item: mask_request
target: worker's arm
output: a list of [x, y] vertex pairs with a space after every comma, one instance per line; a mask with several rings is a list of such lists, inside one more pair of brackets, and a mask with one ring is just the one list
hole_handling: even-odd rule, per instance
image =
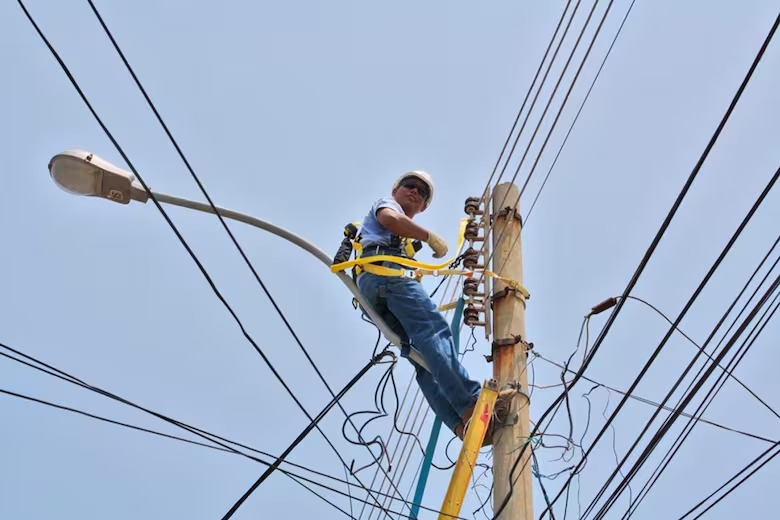
[[412, 219], [401, 213], [390, 208], [381, 208], [376, 212], [377, 219], [382, 225], [392, 233], [399, 236], [420, 240], [427, 243], [434, 251], [434, 258], [441, 258], [445, 256], [448, 250], [446, 242], [436, 234], [415, 223]]
[[415, 239], [423, 241], [427, 241], [429, 236], [429, 231], [424, 228], [405, 215], [391, 208], [384, 207], [378, 210], [376, 215], [379, 222], [392, 233], [399, 236]]

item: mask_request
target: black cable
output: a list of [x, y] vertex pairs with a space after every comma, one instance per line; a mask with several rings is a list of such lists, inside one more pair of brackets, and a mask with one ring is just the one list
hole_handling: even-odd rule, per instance
[[[530, 180], [563, 111], [574, 88], [613, 4], [614, 0], [609, 0], [607, 7], [575, 74], [565, 95], [553, 122], [549, 126], [549, 130], [536, 158], [531, 170], [520, 190], [517, 198], [511, 207], [517, 206]], [[527, 156], [542, 125], [571, 62], [590, 23], [592, 17], [600, 0], [595, 0], [570, 53], [565, 65], [541, 115], [509, 183], [514, 183], [518, 176]], [[497, 208], [504, 208], [510, 191], [508, 189], [499, 205], [493, 204]], [[493, 243], [500, 242], [509, 226], [505, 226]], [[502, 266], [493, 270], [498, 273], [502, 273], [503, 263]], [[495, 251], [493, 251], [487, 261], [489, 261]]]
[[[608, 497], [607, 501], [597, 513], [595, 519], [602, 519], [611, 505], [620, 493], [625, 483], [633, 478], [638, 470], [668, 431], [679, 416], [675, 411], [666, 420], [649, 442], [647, 446], [639, 456], [633, 467], [629, 470], [627, 478], [622, 481], [614, 492]], [[720, 363], [751, 322], [757, 315], [759, 310], [766, 304], [770, 297], [780, 286], [780, 276], [778, 276], [753, 309], [748, 316], [738, 328], [716, 358]], [[688, 405], [717, 367], [715, 363], [711, 363], [703, 375], [692, 390], [682, 399], [677, 409], [682, 410]], [[585, 516], [599, 497], [597, 496], [586, 511]], [[628, 455], [623, 459], [623, 464]]]
[[[768, 410], [780, 420], [780, 414], [775, 409], [759, 396], [731, 372], [722, 367], [718, 367], [725, 372], [724, 373], [747, 391], [752, 396]], [[643, 299], [629, 295], [629, 298], [640, 302], [651, 308], [671, 324], [673, 323], [665, 314], [656, 307]], [[705, 351], [701, 346], [686, 334], [677, 326], [677, 331], [691, 343], [700, 350], [705, 357], [712, 361], [712, 356]], [[775, 244], [776, 246], [780, 240], [779, 236]]]
[[[624, 303], [636, 284], [667, 230], [715, 143], [716, 143], [731, 114], [736, 106], [775, 32], [780, 17], [778, 17], [745, 76], [729, 106], [680, 192], [627, 285], [618, 303], [608, 318], [583, 365], [563, 392], [542, 415], [539, 421], [539, 425], [558, 404], [569, 390], [578, 382], [603, 343], [605, 338], [623, 307]], [[510, 482], [510, 491], [501, 503], [494, 517], [498, 517], [508, 502], [514, 487], [514, 482]], [[510, 475], [521, 461], [525, 451], [523, 446], [517, 457]], [[628, 393], [634, 392], [632, 387]], [[535, 430], [532, 434], [539, 433]]]
[[276, 378], [307, 417], [311, 420], [311, 417], [264, 353], [246, 330], [238, 316], [218, 289], [203, 265], [155, 197], [122, 148], [100, 118], [64, 62], [40, 29], [26, 8], [22, 0], [17, 0], [25, 15], [67, 76], [85, 104], [116, 149], [148, 194], [168, 224], [199, 269], [214, 293], [223, 304], [238, 325], [245, 337], [260, 355]]
[[[413, 432], [405, 430], [399, 426], [400, 416], [399, 418], [401, 402], [398, 394], [398, 390], [394, 375], [394, 370], [389, 370], [387, 379], [377, 389], [379, 401], [385, 414], [388, 414], [385, 402], [388, 386], [392, 389], [392, 395], [395, 401], [393, 408], [393, 431], [398, 432], [399, 436], [396, 446], [392, 454], [388, 453], [388, 458], [393, 458], [401, 444], [401, 438], [405, 438], [404, 446], [401, 451], [400, 458], [403, 458], [410, 438], [414, 439], [411, 449], [405, 462], [400, 468], [396, 465], [394, 471], [393, 478], [397, 478], [399, 482], [403, 477], [414, 449], [414, 442], [415, 440], [423, 457], [425, 456], [425, 450], [418, 436]], [[382, 489], [386, 480], [392, 483], [393, 479], [383, 479], [380, 484], [380, 489]], [[415, 401], [419, 394], [415, 394]], [[375, 472], [374, 478], [375, 480], [377, 475]], [[392, 505], [392, 498], [389, 503]]]
[[341, 390], [301, 432], [296, 438], [284, 451], [266, 470], [256, 481], [228, 511], [221, 520], [226, 520], [232, 517], [237, 510], [251, 494], [260, 485], [274, 472], [285, 458], [317, 425], [322, 418], [326, 415], [329, 410], [333, 408], [349, 389], [357, 383], [363, 375], [386, 355], [392, 355], [389, 351], [381, 352], [377, 358], [373, 358], [346, 386]]
[[[616, 465], [619, 464], [619, 457], [617, 452], [616, 441], [617, 432], [613, 422], [610, 426], [612, 433], [612, 449]], [[609, 405], [611, 394], [607, 389], [607, 399], [602, 414], [603, 419], [607, 421], [607, 412]], [[627, 484], [629, 495], [629, 510], [633, 499], [633, 490], [629, 484]], [[625, 480], [625, 475], [621, 469], [619, 473]]]
[[[330, 394], [332, 398], [336, 398], [333, 390], [316, 364], [266, 286], [258, 273], [215, 205], [193, 168], [142, 84], [92, 0], [86, 0], [123, 63], [173, 146], [208, 203], [240, 255], [274, 308], [307, 360]], [[339, 401], [338, 407], [346, 417], [347, 413]], [[341, 460], [345, 467], [345, 462]]]
[[[535, 107], [553, 65], [571, 27], [582, 0], [578, 0], [573, 10], [546, 70], [526, 115], [524, 121], [516, 135], [515, 140], [506, 159], [503, 167], [496, 181], [496, 184], [501, 181], [510, 161], [513, 157], [515, 149], [530, 118], [531, 113]], [[579, 42], [584, 31], [584, 27], [573, 47], [570, 55], [556, 82], [545, 109], [540, 119], [540, 125], [558, 88], [562, 82], [566, 71], [573, 55], [579, 46]], [[585, 27], [587, 26], [595, 8], [599, 0], [595, 0], [594, 4], [585, 23]], [[488, 187], [489, 187], [492, 176], [488, 179]], [[530, 141], [533, 142], [533, 135]], [[503, 200], [500, 206], [503, 206]]]
[[[589, 322], [590, 316], [585, 316], [582, 323], [575, 348], [569, 356], [566, 362], [560, 367], [562, 370], [560, 376], [564, 389], [566, 389], [566, 382], [563, 375], [567, 372], [577, 373], [569, 369], [569, 365], [576, 354], [580, 349], [584, 337], [583, 358], [583, 363], [588, 351], [589, 337]], [[557, 404], [552, 414], [551, 422], [560, 409], [566, 404], [568, 413], [569, 425], [569, 431], [568, 444], [560, 458], [564, 458], [572, 445], [577, 446], [573, 439], [573, 420], [570, 412], [568, 392], [565, 392], [562, 399]], [[588, 417], [588, 424], [589, 426], [590, 415]]]
[[[565, 18], [572, 0], [567, 0], [567, 3], [558, 22], [555, 30], [549, 42], [538, 68], [530, 85], [504, 144], [491, 174], [486, 185], [486, 191], [489, 186], [496, 172], [521, 116], [530, 95], [542, 69], [549, 53]], [[549, 65], [538, 91], [536, 97], [541, 90], [557, 53], [579, 5], [580, 0], [578, 0], [569, 22], [562, 38]], [[508, 156], [498, 180], [502, 177], [514, 149], [518, 141], [521, 129], [516, 139]], [[535, 102], [535, 98], [526, 116], [526, 123]]]
[[[195, 441], [145, 428], [114, 420], [103, 417], [70, 407], [54, 403], [26, 395], [4, 389], [0, 389], [0, 393], [25, 400], [62, 410], [123, 427], [186, 443], [229, 453], [240, 453], [235, 450], [225, 448]], [[354, 517], [306, 485], [292, 473], [285, 470], [279, 470], [284, 474], [319, 498], [351, 518], [355, 518]], [[246, 456], [255, 461], [268, 465], [269, 463], [256, 458], [241, 453]]]
[[[293, 481], [297, 483], [302, 487], [322, 500], [348, 517], [353, 520], [358, 520], [349, 512], [348, 512], [337, 505], [312, 489], [308, 485], [303, 483], [302, 480], [296, 477], [288, 475]], [[350, 508], [352, 503], [352, 497], [350, 493], [346, 493], [350, 500]], [[350, 486], [347, 486], [348, 491]]]
[[548, 510], [551, 520], [556, 520], [549, 501], [549, 496], [541, 478], [538, 465], [538, 460], [533, 446], [530, 447], [532, 460], [533, 462], [532, 471], [536, 476], [546, 504], [548, 505]]
[[[646, 398], [630, 394], [624, 391], [597, 381], [584, 375], [582, 379], [595, 384], [591, 391], [598, 387], [602, 387], [622, 395], [628, 395], [631, 399], [668, 411], [674, 411], [674, 407], [666, 406]], [[766, 437], [729, 427], [719, 423], [706, 419], [700, 417], [696, 418], [691, 414], [681, 412], [682, 417], [693, 418], [698, 422], [710, 425], [730, 432], [735, 433], [757, 440], [763, 441], [769, 443], [774, 443], [778, 441]], [[560, 368], [564, 368], [564, 365], [551, 360], [538, 353], [533, 353], [539, 358], [551, 364]], [[575, 371], [567, 369], [568, 372], [575, 373]], [[588, 432], [586, 423], [586, 429], [584, 433]]]
[[[360, 445], [365, 446], [370, 452], [371, 446], [379, 444], [380, 450], [379, 458], [371, 452], [373, 462], [364, 467], [369, 467], [375, 464], [381, 464], [381, 460], [387, 452], [383, 441], [379, 435], [370, 441], [366, 441], [363, 435], [363, 431], [365, 424], [358, 429], [354, 423], [353, 418], [359, 415], [381, 413], [378, 409], [376, 412], [369, 410], [363, 410], [349, 414], [343, 422], [341, 430], [343, 438], [348, 442], [354, 445]], [[353, 441], [347, 433], [346, 428], [347, 423], [351, 424], [356, 431], [358, 439]], [[395, 367], [395, 362], [393, 361], [387, 371], [380, 377], [378, 385], [387, 377], [387, 373]], [[349, 468], [350, 473], [356, 475], [361, 469], [355, 470], [354, 465], [354, 458]], [[374, 353], [378, 349], [381, 338], [381, 331], [374, 348]], [[385, 351], [390, 347], [390, 342], [384, 348]], [[376, 391], [374, 400], [376, 408], [376, 393]], [[390, 463], [388, 461], [388, 471]]]
[[[694, 412], [694, 417], [686, 423], [681, 434], [677, 436], [673, 445], [667, 452], [643, 487], [635, 501], [631, 500], [630, 509], [623, 517], [628, 519], [632, 510], [635, 511], [652, 489], [690, 435], [696, 424], [695, 417], [700, 416], [707, 410], [726, 382], [726, 373], [721, 373], [717, 379]], [[780, 293], [776, 293], [772, 301], [753, 329], [740, 347], [732, 360], [729, 364], [730, 370], [734, 370], [742, 360], [778, 309], [777, 303]]]
[[[31, 363], [4, 353], [0, 352], [1, 356], [49, 375], [116, 401], [153, 416], [220, 446], [219, 448], [211, 445], [204, 445], [212, 448], [246, 456], [243, 452], [215, 441], [216, 439], [268, 457], [276, 458], [276, 456], [196, 427], [153, 411], [98, 387], [94, 387], [67, 373], [57, 369], [39, 360], [1, 343], [0, 347], [4, 348], [35, 363], [42, 365], [47, 368], [42, 368]], [[285, 461], [285, 463], [314, 472], [305, 466]], [[93, 417], [108, 422], [120, 423], [114, 421], [98, 417]], [[179, 438], [165, 434], [160, 434], [171, 438], [179, 440]], [[181, 439], [191, 443], [202, 444], [195, 441], [189, 441]], [[74, 409], [69, 411], [79, 412]], [[130, 427], [130, 425], [119, 424]], [[158, 433], [152, 431], [148, 433]], [[59, 407], [65, 409], [67, 407]]]
[[264, 283], [258, 273], [215, 205], [187, 158], [154, 104], [103, 19], [92, 0], [87, 1], [117, 53], [126, 67], [153, 113], [195, 182], [232, 242], [247, 266], [299, 347], [326, 387], [334, 398], [333, 392], [293, 328]]
[[[269, 467], [270, 463], [236, 449], [221, 442], [232, 444], [267, 457], [276, 459], [276, 456], [198, 428], [150, 410], [97, 387], [92, 386], [69, 374], [53, 367], [33, 357], [0, 343], [0, 346], [44, 367], [42, 368], [31, 363], [0, 352], [1, 356], [47, 374], [117, 401], [161, 419], [169, 423], [215, 444], [216, 446], [198, 442], [116, 421], [78, 410], [9, 391], [0, 392], [17, 397], [117, 425], [172, 439], [239, 455]], [[348, 485], [354, 485], [349, 482], [292, 462], [285, 460], [284, 463], [307, 471], [320, 476]], [[297, 476], [301, 476], [279, 468], [280, 472]], [[374, 492], [361, 484], [363, 489], [369, 493]]]
[[[523, 194], [531, 178], [551, 136], [575, 86], [580, 75], [604, 24], [614, 2], [610, 0], [597, 28], [574, 76], [559, 108], [558, 112], [550, 126], [548, 133], [541, 146], [533, 165], [520, 190], [520, 197]], [[568, 59], [561, 76], [562, 77], [573, 57], [593, 13], [599, 0], [596, 0], [592, 9], [575, 44], [572, 52]], [[531, 137], [532, 143], [557, 90], [557, 84], [556, 88], [553, 92], [537, 127]], [[529, 146], [518, 165], [511, 181], [513, 184], [517, 177], [521, 168], [523, 160], [530, 149], [530, 142]]]
[[[396, 384], [393, 372], [391, 371], [389, 375], [389, 382], [393, 391], [393, 395], [395, 399], [395, 410], [393, 424], [394, 430], [399, 433], [400, 436], [405, 436], [410, 437], [414, 440], [413, 444], [417, 445], [423, 458], [426, 456], [426, 451], [418, 435], [410, 431], [405, 431], [398, 427], [400, 408], [400, 401]], [[451, 466], [440, 466], [433, 462], [430, 463], [432, 467], [438, 470], [447, 470], [451, 468]], [[385, 393], [387, 384], [386, 384], [382, 391], [382, 401], [384, 401], [384, 393]]]
[[[245, 337], [260, 355], [271, 371], [310, 421], [312, 418], [285, 382], [267, 357], [247, 331], [235, 312], [218, 289], [207, 271], [183, 237], [172, 221], [112, 134], [108, 129], [96, 112], [64, 62], [38, 26], [27, 9], [22, 0], [17, 0], [28, 20], [60, 66], [99, 125], [145, 190], [194, 262], [208, 283], [212, 290], [231, 315]], [[346, 468], [346, 463], [334, 445], [318, 426], [317, 429]]]
[[[694, 425], [689, 421], [684, 429], [685, 431], [687, 428], [687, 432], [677, 438], [674, 445], [667, 453], [663, 462], [658, 466], [649, 480], [643, 489], [646, 494], [652, 487], [671, 460], [688, 436]], [[727, 336], [736, 325], [743, 314], [747, 309], [750, 303], [756, 296], [761, 287], [762, 287], [780, 261], [780, 256], [772, 265], [764, 276], [759, 282], [752, 294], [748, 297], [746, 302], [735, 318], [732, 323], [715, 348], [715, 350], [721, 347]], [[720, 319], [711, 336], [711, 338], [715, 331], [719, 329], [728, 314], [732, 311], [736, 304], [745, 292], [752, 281], [762, 267], [768, 256], [768, 253], [756, 268], [737, 296], [724, 314], [724, 319]], [[725, 375], [731, 373], [738, 363], [741, 361], [742, 357], [736, 357], [736, 356], [725, 369], [719, 366], [723, 372], [720, 375], [718, 379], [723, 381], [720, 386], [725, 383]], [[712, 389], [706, 398], [702, 402], [692, 417], [694, 418], [698, 415], [701, 416], [708, 406], [705, 404], [709, 396], [712, 392]], [[694, 381], [698, 379], [705, 367], [703, 365], [694, 377]], [[746, 347], [749, 348], [746, 340], [740, 348], [740, 351]], [[686, 390], [687, 393], [693, 387], [693, 381]], [[776, 301], [779, 295], [774, 297]], [[761, 317], [762, 320], [766, 314]], [[774, 300], [770, 306], [774, 304]], [[737, 364], [733, 364], [735, 360]], [[701, 405], [705, 405], [703, 409]], [[771, 313], [774, 314], [775, 310]], [[715, 361], [710, 358], [711, 361]]]
[[[453, 269], [457, 267], [466, 255], [465, 252], [458, 256], [449, 264], [448, 269]], [[433, 298], [434, 296], [443, 284], [451, 275], [447, 275], [442, 277], [442, 278], [432, 292], [429, 294], [429, 298]]]
[[[232, 448], [219, 445], [215, 446], [172, 435], [110, 419], [73, 408], [61, 405], [8, 390], [0, 389], [0, 393], [80, 415], [130, 429], [202, 447], [239, 455], [258, 463], [269, 466], [271, 463]], [[348, 486], [354, 485], [347, 480], [338, 478], [302, 465], [285, 460], [284, 464], [299, 468], [311, 473]], [[278, 468], [278, 471], [294, 479], [301, 479], [332, 491], [336, 490], [289, 470]], [[270, 458], [276, 458], [276, 456], [227, 439], [223, 440]], [[388, 497], [395, 497], [395, 495], [387, 494], [372, 490], [378, 495]], [[328, 500], [307, 487], [307, 489], [333, 506]], [[439, 512], [434, 509], [420, 505], [421, 508], [432, 512]], [[354, 517], [334, 505], [352, 519]], [[172, 419], [168, 419], [172, 424], [178, 422]], [[194, 430], [204, 431], [193, 427]], [[216, 437], [221, 438], [213, 434], [208, 434]], [[20, 361], [11, 357], [12, 360]]]
[[[687, 438], [694, 425], [689, 419], [684, 429], [688, 432], [678, 436], [672, 448], [669, 449], [661, 462], [643, 487], [634, 507], [635, 510], [653, 486]], [[746, 310], [748, 306], [780, 261], [780, 257], [778, 257], [754, 290], [725, 333], [714, 350], [720, 348], [731, 330], [735, 327], [739, 319]], [[780, 239], [779, 237], [756, 268], [724, 314], [724, 318], [718, 323], [708, 341], [720, 327], [725, 319], [725, 316], [731, 312], [763, 266]], [[731, 376], [739, 382], [737, 378], [733, 376], [733, 368], [718, 366], [722, 372], [719, 380], [724, 377], [721, 387], [725, 382], [725, 375]], [[685, 392], [690, 390], [694, 382], [701, 374], [706, 366], [702, 365]], [[776, 414], [772, 408], [751, 391], [747, 389], [754, 397], [772, 412]], [[708, 405], [699, 413], [701, 405], [694, 415], [685, 414], [685, 416], [695, 420], [696, 415], [702, 416]], [[715, 361], [703, 348], [699, 347], [700, 351], [711, 361]]]
[[722, 485], [680, 517], [678, 520], [683, 520], [692, 514], [708, 500], [716, 495], [720, 491], [746, 471], [747, 471], [762, 458], [768, 454], [773, 450], [777, 450], [766, 460], [720, 497], [697, 516], [696, 518], [700, 517], [706, 512], [723, 499], [758, 470], [775, 457], [780, 454], [780, 440], [776, 444], [768, 448], [738, 472]]
[[[358, 431], [361, 440], [363, 437], [363, 431], [368, 425], [374, 421], [388, 416], [387, 412], [383, 404], [379, 400], [379, 389], [389, 376], [389, 370], [382, 375], [374, 392], [374, 410], [363, 410], [350, 414], [350, 420], [355, 417], [362, 415], [368, 415], [372, 417], [364, 421]], [[390, 461], [386, 446], [383, 439], [377, 435], [371, 442], [371, 444], [379, 444], [381, 453], [379, 460], [386, 455], [388, 456], [388, 472], [392, 467], [392, 461]], [[349, 471], [355, 475], [373, 466], [376, 462], [372, 462], [357, 468], [354, 467], [354, 459]], [[351, 440], [345, 432], [346, 420], [342, 425], [342, 434], [347, 441], [353, 444], [360, 444], [363, 442]], [[378, 469], [373, 478], [375, 480], [379, 471]], [[387, 472], [383, 474], [387, 477]]]
[[[517, 135], [499, 176], [496, 181], [496, 186], [501, 181], [527, 124], [548, 76], [577, 13], [581, 0], [577, 0], [575, 6], [549, 63], [546, 71], [527, 113], [524, 121]], [[530, 139], [511, 181], [513, 183], [523, 163], [556, 93], [562, 82], [569, 65], [578, 48], [582, 37], [591, 19], [599, 0], [595, 0], [580, 33], [562, 70], [559, 75], [542, 114]], [[498, 208], [504, 208], [509, 191], [498, 205], [493, 200], [493, 207]], [[485, 260], [484, 264], [489, 263], [493, 256], [492, 251]], [[481, 253], [486, 253], [487, 241], [482, 244]], [[486, 186], [485, 193], [488, 191], [493, 175], [491, 175]], [[493, 195], [491, 193], [485, 203], [486, 208]], [[494, 242], [500, 241], [503, 236], [503, 231]], [[493, 270], [500, 274], [500, 269]]]
[[162, 437], [178, 441], [229, 453], [235, 453], [233, 449], [208, 444], [161, 432], [100, 416], [87, 412], [73, 408], [12, 391], [0, 388], [0, 393], [44, 405], [61, 410], [66, 411], [111, 424]]
[[631, 12], [634, 6], [636, 0], [632, 1], [603, 59], [585, 96], [559, 148], [531, 205], [526, 215], [523, 219], [523, 229], [527, 228], [529, 218], [553, 170], [584, 107], [600, 75]]
[[[676, 319], [643, 367], [627, 392], [632, 393], [676, 330], [682, 320], [706, 286], [741, 234], [769, 193], [780, 175], [780, 167], [774, 174], [732, 235], [723, 249], [681, 311]], [[627, 397], [623, 397], [608, 421], [597, 435], [588, 451], [590, 452], [605, 432], [608, 425], [612, 422], [627, 400]], [[661, 403], [665, 405], [702, 353], [699, 351]], [[625, 463], [628, 457], [660, 412], [658, 408], [654, 413], [626, 454], [621, 464]], [[614, 471], [611, 477], [586, 510], [586, 516], [616, 474]], [[714, 331], [705, 343], [705, 346], [716, 332]], [[727, 315], [725, 313], [720, 322], [725, 321]], [[780, 22], [780, 15], [777, 20]]]
[[[217, 435], [195, 427], [183, 422], [173, 419], [132, 402], [100, 388], [87, 384], [65, 372], [50, 370], [49, 366], [29, 356], [24, 356], [48, 368], [42, 368], [27, 361], [21, 360], [7, 354], [0, 352], [0, 356], [2, 356], [29, 367], [88, 390], [111, 399], [122, 403], [156, 417], [162, 420], [187, 431], [197, 436], [212, 442], [221, 446], [229, 451], [240, 454], [242, 453], [221, 443], [214, 439], [218, 439], [264, 455], [266, 454], [248, 446], [238, 443]], [[16, 353], [17, 351], [1, 343], [0, 346]]]
[[484, 500], [479, 496], [478, 487], [477, 483], [484, 477], [486, 476], [488, 472], [492, 470], [492, 467], [485, 464], [478, 464], [475, 466], [479, 466], [485, 468], [483, 472], [480, 475], [475, 481], [472, 487], [477, 498], [480, 502], [479, 506], [476, 510], [472, 511], [472, 516], [475, 516], [478, 512], [482, 512], [483, 516], [488, 520], [490, 519], [487, 514], [484, 510], [491, 496], [492, 492], [492, 482], [490, 487], [483, 485], [483, 487], [488, 488], [488, 492]]

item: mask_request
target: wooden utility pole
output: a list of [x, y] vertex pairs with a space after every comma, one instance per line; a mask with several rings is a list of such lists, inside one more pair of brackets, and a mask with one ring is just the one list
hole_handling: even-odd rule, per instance
[[[496, 427], [494, 439], [494, 465], [493, 469], [494, 485], [494, 511], [498, 509], [512, 490], [509, 500], [498, 519], [503, 520], [533, 520], [530, 446], [524, 450], [522, 458], [512, 474], [510, 483], [510, 474], [523, 445], [528, 442], [530, 418], [527, 378], [527, 347], [525, 331], [525, 299], [520, 293], [496, 278], [493, 294], [493, 359], [494, 377], [501, 390], [514, 383], [519, 384], [520, 394], [513, 399], [508, 421], [511, 425]], [[492, 233], [493, 255], [493, 271], [500, 276], [523, 284], [521, 245], [521, 222], [519, 208], [519, 191], [516, 185], [504, 182], [494, 188], [492, 200], [493, 229]]]

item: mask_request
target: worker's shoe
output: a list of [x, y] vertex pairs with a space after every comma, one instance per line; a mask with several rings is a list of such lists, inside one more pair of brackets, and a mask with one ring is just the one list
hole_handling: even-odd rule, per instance
[[[499, 392], [496, 402], [494, 406], [493, 415], [488, 425], [482, 446], [489, 446], [493, 444], [493, 438], [495, 430], [496, 421], [503, 425], [506, 421], [511, 407], [512, 398], [519, 393], [516, 389], [507, 389]], [[465, 434], [472, 418], [474, 407], [470, 407], [463, 415], [460, 423], [455, 429], [455, 433], [461, 441], [465, 438]]]

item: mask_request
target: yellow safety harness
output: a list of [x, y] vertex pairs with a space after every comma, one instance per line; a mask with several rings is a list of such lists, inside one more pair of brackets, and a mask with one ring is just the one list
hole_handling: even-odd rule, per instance
[[[341, 261], [332, 265], [330, 269], [333, 273], [355, 268], [355, 277], [361, 271], [381, 276], [404, 277], [419, 280], [425, 275], [438, 276], [456, 275], [473, 276], [474, 270], [454, 269], [449, 267], [458, 257], [457, 255], [438, 264], [434, 264], [419, 262], [413, 259], [415, 250], [410, 240], [402, 238], [401, 247], [407, 256], [381, 255], [362, 257], [363, 249], [356, 231], [358, 223], [351, 223], [345, 230], [345, 242], [350, 241], [355, 253], [356, 258], [352, 260]], [[484, 275], [501, 281], [517, 291], [526, 299], [530, 298], [530, 293], [518, 281], [500, 276], [488, 270], [481, 271]], [[459, 239], [455, 251], [460, 251], [463, 245], [465, 229], [469, 219], [463, 218], [460, 224], [458, 234]], [[380, 262], [391, 262], [406, 267], [407, 269], [389, 267], [375, 264]]]

